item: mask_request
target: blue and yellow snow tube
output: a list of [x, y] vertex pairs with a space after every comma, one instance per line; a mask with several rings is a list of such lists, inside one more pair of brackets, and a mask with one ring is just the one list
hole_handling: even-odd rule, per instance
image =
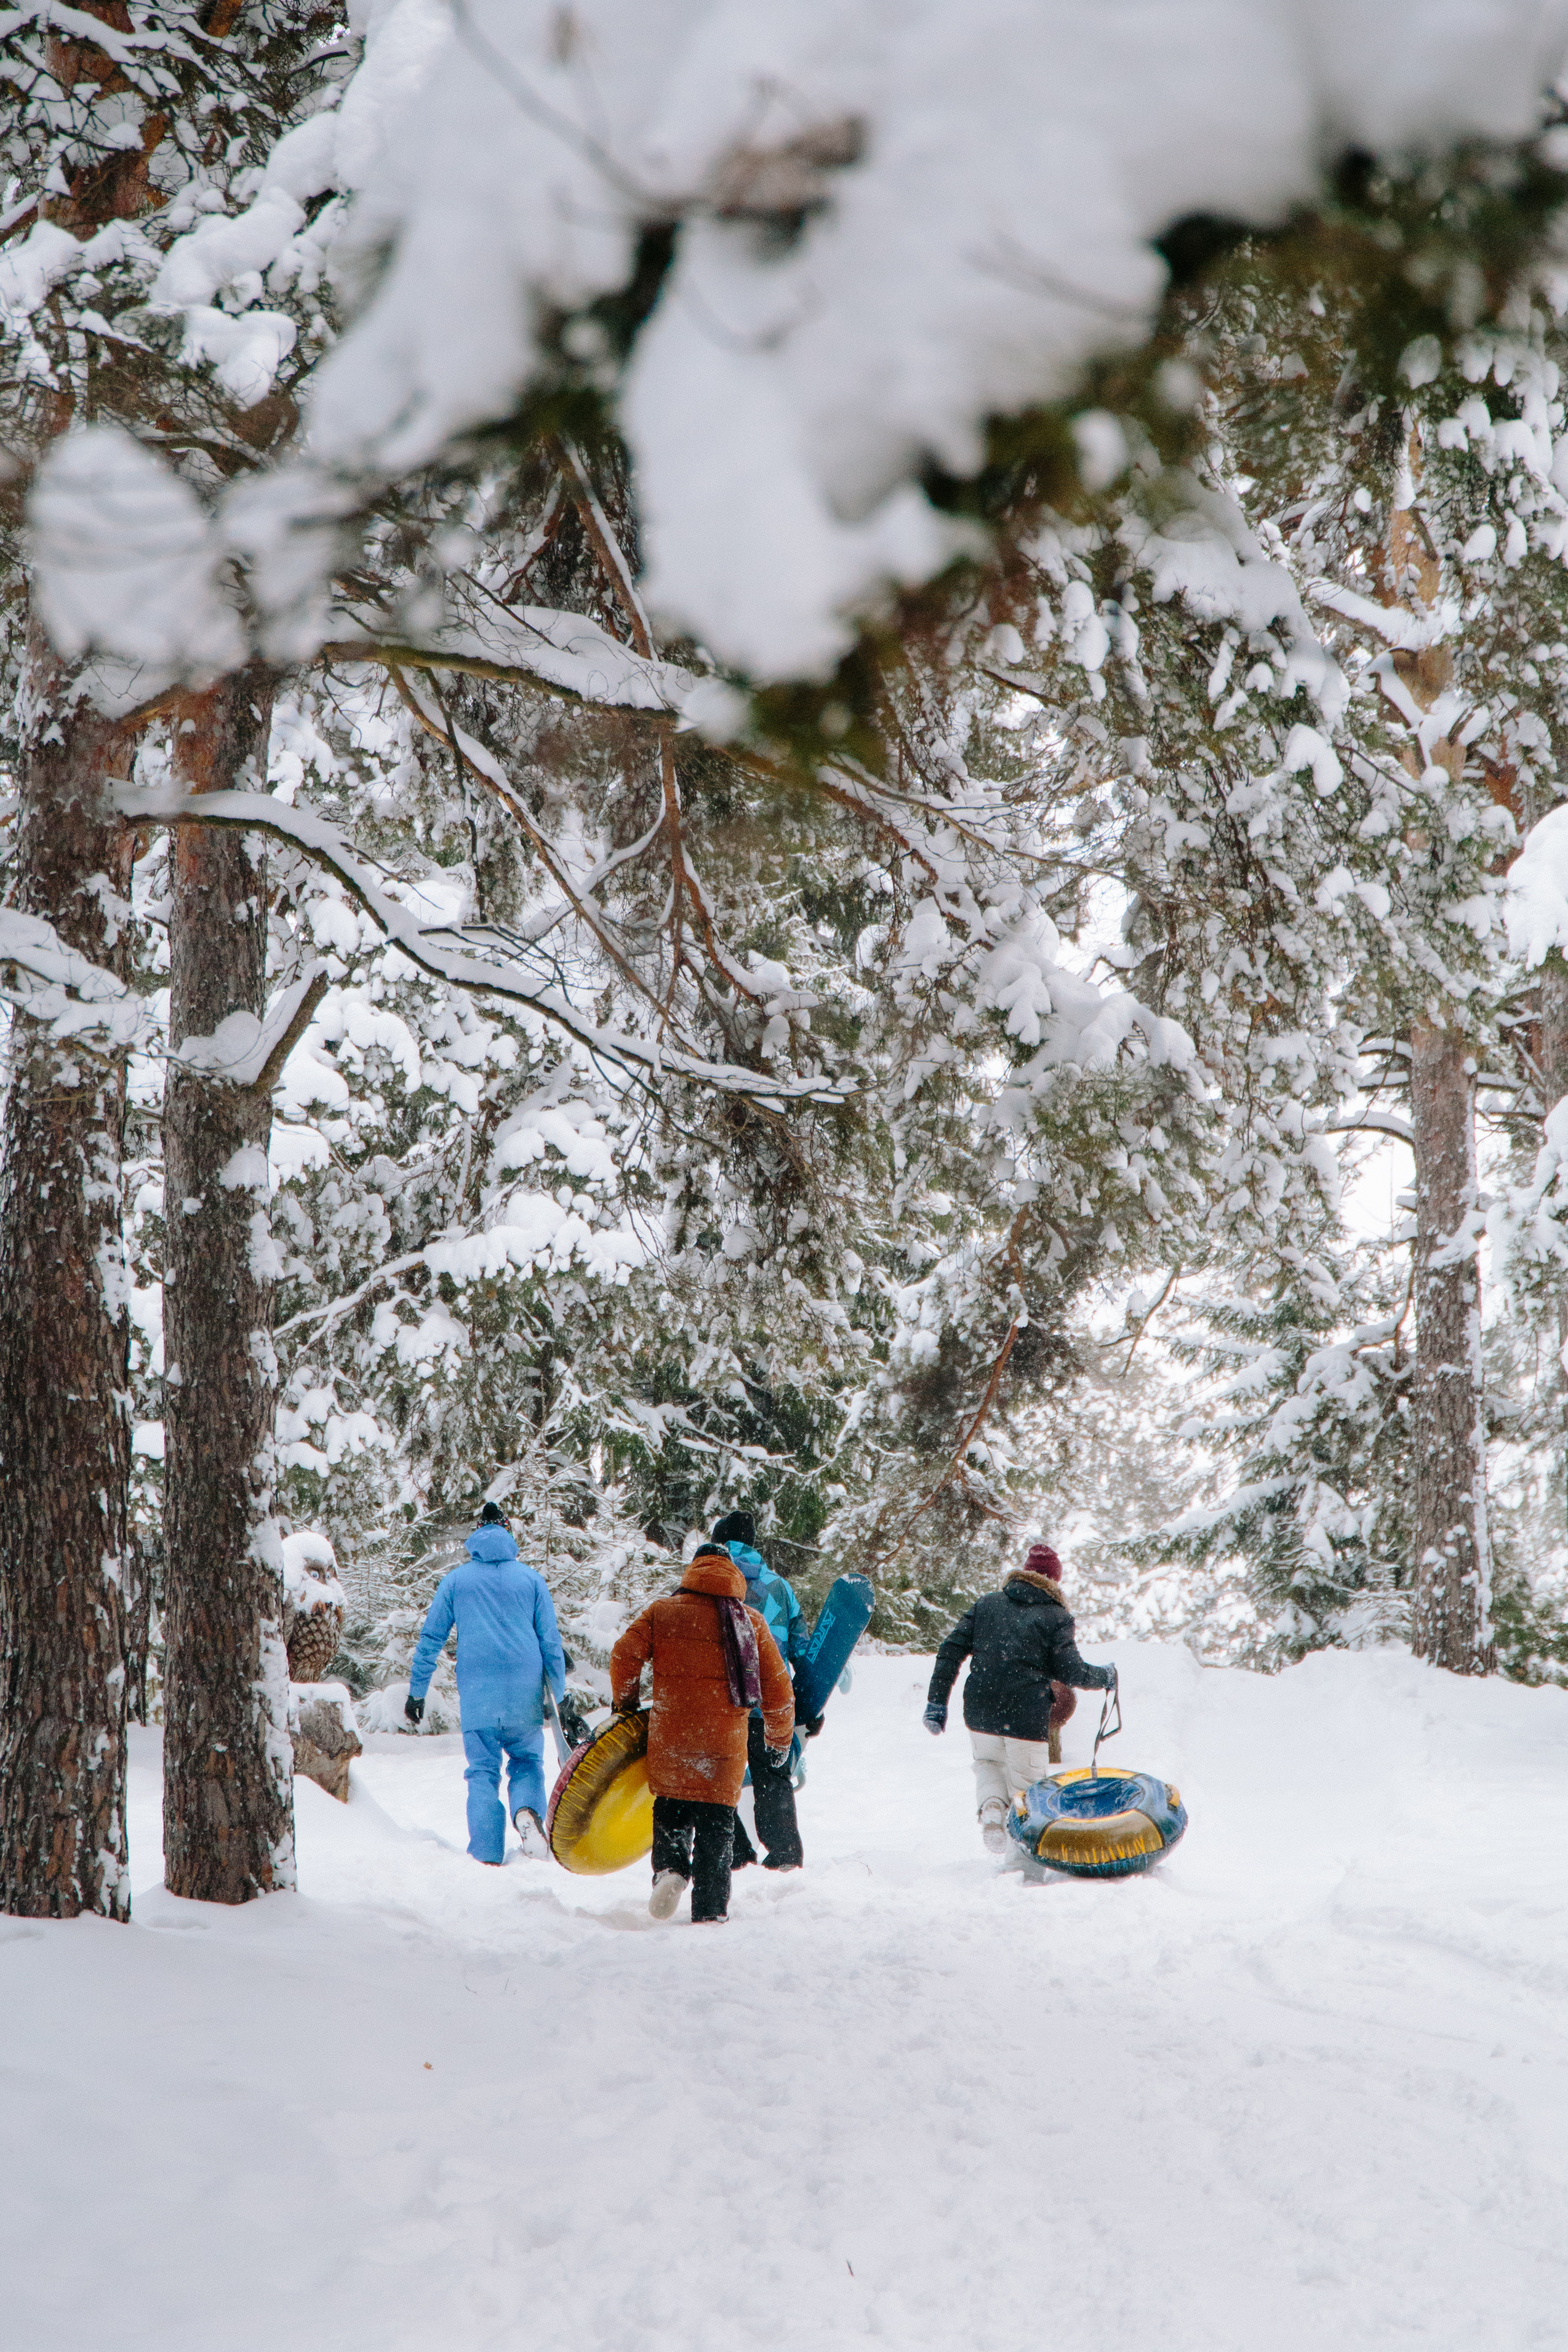
[[1148, 1870], [1180, 1840], [1187, 1825], [1187, 1813], [1174, 1787], [1149, 1774], [1077, 1768], [1036, 1782], [1016, 1800], [1005, 1822], [1009, 1834], [1045, 1866], [1073, 1876], [1110, 1878]]
[[606, 1874], [627, 1867], [650, 1853], [653, 1836], [653, 1795], [648, 1784], [647, 1763], [648, 1720], [646, 1711], [618, 1715], [566, 1761], [552, 1791], [545, 1821], [546, 1835], [554, 1859], [575, 1874]]

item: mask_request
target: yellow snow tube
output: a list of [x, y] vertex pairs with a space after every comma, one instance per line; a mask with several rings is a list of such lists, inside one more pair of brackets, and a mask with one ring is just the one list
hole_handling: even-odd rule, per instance
[[546, 1817], [546, 1832], [553, 1856], [565, 1869], [577, 1874], [605, 1874], [625, 1869], [650, 1853], [653, 1835], [653, 1799], [647, 1770], [647, 1715], [640, 1712], [618, 1715], [567, 1761], [552, 1790]]

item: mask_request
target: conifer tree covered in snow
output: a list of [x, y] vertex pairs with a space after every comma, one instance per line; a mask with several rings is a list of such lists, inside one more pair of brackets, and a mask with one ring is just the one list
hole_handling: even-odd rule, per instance
[[[1552, 999], [1509, 961], [1501, 929], [1500, 875], [1521, 835], [1554, 798], [1563, 601], [1562, 499], [1552, 472], [1561, 427], [1555, 276], [1549, 270], [1489, 326], [1468, 312], [1404, 345], [1393, 385], [1372, 394], [1385, 313], [1342, 257], [1289, 246], [1227, 263], [1200, 322], [1198, 341], [1217, 357], [1216, 448], [1249, 523], [1281, 552], [1345, 683], [1332, 726], [1300, 746], [1322, 793], [1322, 863], [1302, 875], [1314, 917], [1331, 916], [1314, 959], [1346, 1036], [1363, 1052], [1361, 1106], [1348, 1100], [1332, 1126], [1401, 1135], [1415, 1150], [1414, 1362], [1400, 1367], [1396, 1325], [1324, 1332], [1358, 1369], [1340, 1399], [1359, 1391], [1367, 1411], [1367, 1461], [1384, 1452], [1389, 1412], [1406, 1377], [1412, 1421], [1417, 1644], [1470, 1670], [1489, 1654], [1489, 1534], [1485, 1489], [1486, 1425], [1509, 1414], [1506, 1399], [1486, 1400], [1477, 1252], [1484, 1222], [1476, 1173], [1477, 1099], [1501, 1135], [1517, 1139], [1546, 1105]], [[1277, 1550], [1281, 1490], [1308, 1510], [1325, 1456], [1316, 1407], [1333, 1354], [1282, 1379], [1269, 1444], [1286, 1429], [1315, 1433], [1289, 1466], [1270, 1453], [1247, 1465], [1287, 1475], [1268, 1503], [1267, 1551]], [[1320, 1250], [1265, 1287], [1304, 1331], [1317, 1324], [1325, 1262]], [[1410, 188], [1392, 179], [1365, 192], [1392, 215], [1414, 215]], [[1444, 184], [1428, 173], [1415, 189], [1440, 221]], [[1396, 1527], [1403, 1507], [1396, 1477], [1373, 1500]], [[1335, 1506], [1349, 1507], [1357, 1474], [1345, 1463]], [[1289, 1360], [1265, 1349], [1272, 1382]], [[1382, 1281], [1390, 1307], [1402, 1284]]]
[[[0, 260], [6, 341], [7, 442], [20, 459], [11, 495], [32, 476], [31, 519], [55, 553], [32, 579], [22, 709], [65, 773], [22, 751], [22, 779], [36, 773], [43, 850], [19, 845], [18, 892], [43, 918], [79, 921], [79, 899], [124, 934], [136, 835], [107, 803], [104, 785], [128, 765], [153, 712], [172, 737], [174, 770], [201, 790], [265, 769], [272, 686], [208, 566], [184, 577], [180, 554], [201, 541], [204, 496], [254, 471], [298, 421], [291, 392], [321, 325], [299, 265], [283, 307], [259, 312], [168, 302], [166, 278], [186, 237], [211, 250], [289, 134], [329, 103], [343, 47], [328, 15], [230, 7], [14, 11], [5, 29], [11, 242]], [[269, 1522], [271, 1413], [265, 1227], [266, 1052], [245, 1072], [233, 1024], [258, 1025], [266, 996], [261, 874], [247, 843], [193, 835], [172, 861], [173, 1028], [163, 1137], [180, 1209], [167, 1229], [169, 1337], [164, 1597], [168, 1868], [176, 1891], [230, 1899], [293, 1879], [278, 1545]], [[81, 1279], [79, 1263], [34, 1264], [8, 1293], [23, 1324], [42, 1334]], [[117, 1260], [121, 1091], [99, 1121], [93, 1195], [110, 1213], [99, 1264]], [[114, 1517], [126, 1487], [124, 1403], [95, 1415], [119, 1450], [110, 1469], [79, 1444], [59, 1446]], [[124, 1286], [111, 1278], [99, 1388], [124, 1389]], [[97, 1546], [110, 1588], [90, 1602], [107, 1633], [121, 1610], [132, 1558], [122, 1541]], [[60, 810], [100, 803], [74, 875], [58, 869]], [[90, 1744], [108, 1769], [121, 1751], [121, 1696]], [[13, 1721], [54, 1715], [40, 1682], [17, 1695]], [[29, 1898], [68, 1906], [78, 1898], [47, 1867]], [[37, 1181], [19, 1172], [10, 1194], [16, 1218], [33, 1221]], [[55, 1549], [18, 1533], [13, 1554], [42, 1566]], [[117, 562], [94, 543], [107, 513], [121, 533]], [[94, 1555], [78, 1532], [75, 1575]], [[202, 690], [168, 698], [188, 678]]]
[[1405, 346], [1392, 394], [1369, 397], [1361, 345], [1374, 330], [1353, 289], [1313, 308], [1288, 299], [1294, 375], [1282, 383], [1279, 353], [1244, 369], [1275, 387], [1254, 395], [1253, 428], [1238, 457], [1258, 481], [1269, 479], [1266, 436], [1288, 409], [1321, 417], [1316, 467], [1302, 467], [1300, 428], [1282, 523], [1352, 685], [1342, 729], [1348, 815], [1342, 858], [1321, 889], [1355, 908], [1364, 942], [1340, 992], [1368, 1055], [1371, 1104], [1405, 1097], [1415, 1168], [1415, 1358], [1411, 1387], [1415, 1571], [1413, 1629], [1418, 1649], [1464, 1671], [1484, 1663], [1491, 1637], [1477, 1150], [1477, 1102], [1505, 1118], [1538, 1097], [1501, 934], [1499, 882], [1520, 834], [1550, 794], [1563, 614], [1563, 500], [1552, 477], [1553, 437], [1563, 425], [1551, 303], [1520, 288], [1495, 325], [1463, 317]]

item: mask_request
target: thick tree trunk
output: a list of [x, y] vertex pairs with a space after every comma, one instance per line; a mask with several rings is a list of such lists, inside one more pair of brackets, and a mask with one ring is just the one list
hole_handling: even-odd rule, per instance
[[[0, 1190], [0, 1910], [34, 1916], [129, 1916], [125, 1800], [124, 1582], [127, 1544], [129, 1292], [120, 1231], [123, 1067], [51, 1039], [47, 1027], [19, 1013], [13, 1025]], [[121, 903], [129, 890], [132, 835], [109, 806], [108, 779], [125, 771], [133, 737], [64, 692], [69, 677], [36, 629], [29, 649], [16, 857], [17, 908], [43, 918], [95, 964], [111, 963]]]
[[[52, 1042], [46, 1028], [20, 1014], [13, 1024], [0, 1197], [0, 1910], [42, 1916], [130, 1916], [124, 1806], [125, 1668], [122, 1650], [129, 1465], [127, 1286], [120, 1229], [123, 1070]], [[35, 622], [28, 644], [15, 854], [16, 907], [44, 919], [95, 963], [110, 960], [132, 856], [132, 835], [110, 812], [105, 779], [126, 772], [134, 735], [93, 710]], [[65, 190], [50, 182], [41, 217], [82, 236], [146, 207], [149, 159], [168, 126], [155, 115], [144, 122], [140, 146], [76, 166]], [[113, 61], [81, 35], [92, 18], [126, 31], [124, 0], [83, 0], [71, 37], [50, 35], [46, 54], [58, 88], [69, 92], [114, 80]], [[39, 397], [34, 419], [40, 442], [68, 428], [76, 396], [59, 385]]]
[[[1463, 1674], [1489, 1673], [1495, 1662], [1489, 1621], [1490, 1564], [1485, 1488], [1486, 1462], [1477, 1206], [1474, 1069], [1459, 1024], [1438, 1026], [1425, 1009], [1411, 1025], [1411, 1102], [1417, 1216], [1415, 1269], [1416, 1339], [1414, 1386], [1415, 1587], [1411, 1637], [1415, 1654]], [[1384, 602], [1425, 619], [1442, 594], [1442, 566], [1413, 501], [1421, 469], [1420, 436], [1410, 427], [1405, 499], [1391, 513], [1383, 593]], [[1452, 682], [1452, 652], [1440, 639], [1418, 651], [1395, 652], [1394, 668], [1420, 709], [1430, 711]], [[1459, 740], [1445, 735], [1403, 754], [1412, 774], [1430, 764], [1446, 772], [1455, 788], [1462, 784], [1467, 755]], [[1409, 836], [1412, 847], [1430, 848], [1417, 832]]]
[[1491, 1666], [1490, 1570], [1485, 1491], [1485, 1438], [1482, 1410], [1480, 1298], [1475, 1213], [1477, 1206], [1473, 1068], [1463, 1035], [1424, 1021], [1412, 1029], [1411, 1091], [1417, 1202], [1415, 1277], [1417, 1349], [1415, 1381], [1415, 1580], [1412, 1641], [1415, 1654], [1461, 1674], [1486, 1673]]
[[[276, 1257], [267, 1218], [270, 1092], [202, 1076], [171, 1060], [165, 1099], [165, 1291], [164, 1842], [168, 1888], [183, 1897], [237, 1903], [295, 1885], [288, 1672], [282, 1629], [281, 1552], [272, 1517], [277, 1368], [270, 1334]], [[174, 836], [171, 917], [171, 1048], [215, 1033], [231, 1014], [264, 1015], [266, 996], [266, 865], [244, 835], [188, 824]], [[175, 766], [190, 789], [263, 788], [274, 681], [255, 667], [183, 701], [176, 719]]]
[[[1568, 964], [1556, 950], [1549, 954], [1541, 974], [1540, 1064], [1543, 1084], [1543, 1109], [1549, 1114], [1568, 1093]], [[1558, 1373], [1560, 1442], [1564, 1456], [1568, 1460], [1568, 1292], [1559, 1292], [1556, 1307], [1556, 1324], [1559, 1344]]]

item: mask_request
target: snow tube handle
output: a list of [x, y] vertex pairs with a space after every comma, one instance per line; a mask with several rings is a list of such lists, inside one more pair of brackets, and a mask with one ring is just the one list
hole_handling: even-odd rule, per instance
[[[1095, 1738], [1090, 1769], [1091, 1777], [1098, 1777], [1098, 1755], [1102, 1742], [1118, 1735], [1123, 1729], [1120, 1695], [1120, 1680], [1104, 1695], [1100, 1723]], [[1108, 1721], [1113, 1703], [1115, 1709], [1115, 1722], [1108, 1725]]]
[[547, 1678], [542, 1685], [543, 1709], [552, 1730], [559, 1769], [563, 1770], [571, 1760], [573, 1750], [565, 1736], [554, 1697]]

